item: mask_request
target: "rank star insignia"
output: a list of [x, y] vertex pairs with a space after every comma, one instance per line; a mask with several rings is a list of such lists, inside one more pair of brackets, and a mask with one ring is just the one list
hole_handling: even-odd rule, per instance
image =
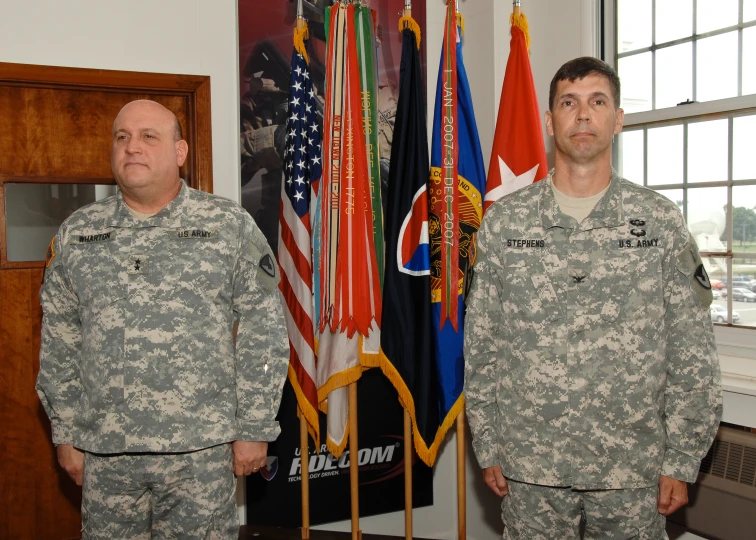
[[127, 273], [133, 275], [146, 273], [148, 266], [148, 262], [146, 257], [142, 255], [132, 255], [128, 262]]

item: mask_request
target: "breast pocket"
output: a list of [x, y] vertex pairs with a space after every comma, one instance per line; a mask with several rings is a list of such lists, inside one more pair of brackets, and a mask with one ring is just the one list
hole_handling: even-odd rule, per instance
[[115, 255], [112, 242], [101, 242], [97, 243], [82, 243], [70, 245], [69, 258], [69, 272], [81, 306], [84, 312], [96, 314], [123, 299], [127, 296], [127, 290], [121, 283], [119, 279], [119, 263]]
[[511, 253], [506, 256], [502, 279], [506, 293], [504, 297], [504, 310], [511, 315], [513, 321], [522, 321], [540, 327], [558, 319], [562, 316], [560, 303], [555, 289], [539, 254], [533, 254]]
[[636, 321], [655, 318], [660, 321], [663, 316], [663, 307], [661, 260], [661, 253], [655, 249], [644, 249], [636, 251], [611, 252], [594, 266], [593, 273], [594, 283], [591, 291], [601, 318], [610, 323], [619, 319]]
[[175, 311], [208, 310], [223, 289], [225, 280], [230, 279], [227, 269], [226, 258], [222, 240], [215, 238], [177, 239], [169, 235], [157, 255], [153, 257], [155, 272], [150, 280], [154, 288], [155, 297], [167, 305], [172, 306]]

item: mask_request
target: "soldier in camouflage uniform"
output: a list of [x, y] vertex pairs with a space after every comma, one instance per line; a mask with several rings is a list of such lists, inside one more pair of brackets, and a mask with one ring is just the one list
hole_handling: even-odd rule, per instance
[[256, 473], [266, 462], [267, 442], [276, 439], [280, 428], [275, 420], [288, 362], [288, 343], [278, 289], [279, 273], [273, 253], [251, 217], [232, 201], [189, 188], [178, 176], [188, 150], [174, 114], [155, 102], [137, 101], [126, 105], [113, 123], [112, 167], [120, 193], [77, 210], [63, 223], [50, 246], [41, 298], [43, 317], [38, 394], [50, 419], [60, 464], [83, 488], [83, 538], [238, 538], [234, 475]]
[[619, 177], [611, 170], [611, 141], [623, 128], [618, 79], [611, 67], [596, 59], [582, 58], [566, 63], [553, 78], [546, 121], [548, 133], [555, 137], [556, 164], [548, 178], [501, 199], [489, 208], [478, 235], [478, 257], [467, 307], [465, 393], [474, 449], [488, 486], [503, 499], [504, 538], [539, 540], [578, 538], [581, 525], [587, 538], [665, 539], [665, 516], [687, 503], [687, 482], [695, 481], [700, 462], [714, 438], [721, 413], [720, 371], [708, 308], [712, 299], [711, 286], [695, 244], [677, 206], [661, 195]]

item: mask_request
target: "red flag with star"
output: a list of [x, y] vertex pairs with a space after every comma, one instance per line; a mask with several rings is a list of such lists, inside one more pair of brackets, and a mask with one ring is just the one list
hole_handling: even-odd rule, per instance
[[505, 74], [485, 193], [484, 212], [492, 204], [503, 196], [547, 176], [548, 172], [540, 114], [529, 57], [529, 41], [527, 21], [525, 14], [516, 15], [512, 14], [510, 21], [512, 25], [511, 32], [510, 51]]

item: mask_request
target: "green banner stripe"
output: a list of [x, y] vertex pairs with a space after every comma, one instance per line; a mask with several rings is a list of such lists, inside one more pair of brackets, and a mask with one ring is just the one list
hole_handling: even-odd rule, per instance
[[376, 53], [371, 11], [368, 7], [355, 6], [355, 24], [357, 32], [357, 39], [358, 59], [360, 72], [362, 108], [367, 160], [369, 169], [373, 216], [374, 243], [380, 279], [381, 290], [383, 289], [384, 269], [384, 243], [380, 169], [380, 154], [378, 130], [377, 93], [378, 88], [377, 81]]

